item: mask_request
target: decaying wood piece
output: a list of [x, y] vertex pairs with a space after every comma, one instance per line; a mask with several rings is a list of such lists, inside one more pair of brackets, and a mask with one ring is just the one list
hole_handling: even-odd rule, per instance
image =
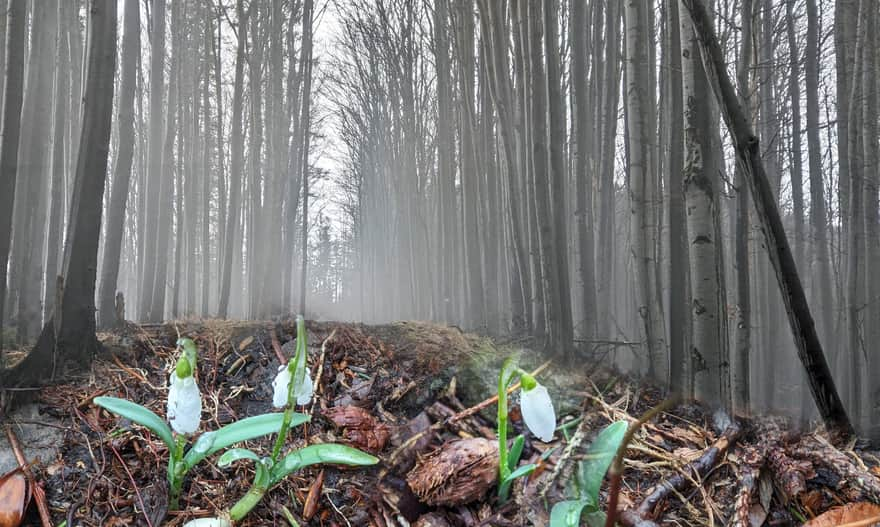
[[421, 459], [407, 476], [407, 482], [415, 494], [426, 504], [436, 506], [449, 506], [466, 504], [482, 498], [490, 487], [495, 484], [497, 478], [499, 457], [497, 443], [483, 438], [457, 439], [446, 443], [442, 447]]
[[880, 502], [880, 478], [856, 465], [848, 456], [822, 438], [815, 436], [805, 436], [798, 445], [790, 450], [791, 455], [797, 458], [810, 461], [815, 465], [824, 467], [841, 476], [842, 481], [848, 486], [858, 490], [861, 494], [861, 498], [865, 498], [875, 502]]
[[698, 479], [706, 475], [724, 455], [732, 444], [736, 442], [741, 433], [741, 428], [734, 423], [696, 460], [685, 467], [676, 475], [656, 485], [636, 508], [619, 513], [618, 521], [622, 524], [629, 527], [641, 527], [647, 525], [643, 520], [650, 516], [658, 504], [665, 499], [674, 491], [680, 491], [694, 479]]
[[753, 497], [758, 487], [761, 469], [766, 459], [766, 450], [750, 446], [746, 446], [741, 455], [741, 464], [739, 468], [739, 479], [741, 484], [736, 495], [733, 512], [730, 522], [730, 527], [751, 527], [750, 515], [753, 504]]

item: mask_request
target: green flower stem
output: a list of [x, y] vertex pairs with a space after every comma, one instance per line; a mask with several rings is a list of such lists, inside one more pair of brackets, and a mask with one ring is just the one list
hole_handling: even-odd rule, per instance
[[285, 407], [282, 423], [277, 436], [273, 449], [271, 457], [273, 464], [277, 461], [287, 437], [293, 412], [293, 408], [291, 404], [289, 404]]
[[179, 434], [175, 438], [175, 446], [174, 451], [170, 453], [168, 469], [168, 479], [170, 494], [170, 508], [175, 511], [179, 506], [179, 498], [182, 486], [183, 478], [185, 471], [185, 465], [183, 461], [184, 448], [186, 443], [185, 435]]
[[507, 386], [509, 379], [505, 373], [505, 369], [503, 366], [499, 376], [498, 395], [497, 422], [497, 430], [499, 446], [499, 497], [502, 501], [506, 501], [507, 496], [503, 496], [505, 486], [500, 484], [511, 474], [508, 465], [507, 433], [508, 417], [508, 409]]
[[268, 490], [269, 484], [269, 472], [262, 462], [256, 462], [256, 472], [253, 486], [248, 491], [241, 499], [237, 501], [229, 511], [231, 521], [238, 521], [244, 518], [261, 500]]

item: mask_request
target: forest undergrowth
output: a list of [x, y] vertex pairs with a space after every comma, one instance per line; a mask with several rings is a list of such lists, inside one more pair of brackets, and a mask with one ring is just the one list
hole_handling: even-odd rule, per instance
[[[379, 457], [379, 465], [363, 468], [320, 465], [301, 470], [275, 487], [240, 525], [325, 525], [418, 526], [549, 525], [552, 504], [571, 498], [573, 478], [598, 432], [614, 421], [633, 422], [664, 400], [656, 388], [601, 367], [599, 357], [576, 368], [551, 362], [526, 348], [529, 342], [494, 340], [462, 332], [456, 328], [415, 321], [376, 326], [328, 322], [308, 323], [308, 363], [315, 380], [312, 403], [298, 409], [313, 419], [290, 433], [289, 447], [335, 442], [352, 446]], [[174, 364], [175, 343], [182, 335], [193, 339], [200, 349], [199, 383], [203, 396], [202, 431], [271, 410], [272, 389], [270, 381], [280, 361], [293, 356], [294, 322], [181, 321], [158, 325], [136, 326], [101, 335], [104, 351], [88, 373], [69, 383], [43, 388], [36, 396], [41, 420], [62, 432], [54, 458], [29, 459], [27, 444], [22, 445], [29, 470], [36, 503], [43, 502], [55, 526], [177, 525], [224, 510], [248, 490], [254, 472], [248, 464], [221, 468], [211, 459], [193, 469], [184, 484], [179, 510], [170, 510], [162, 464], [168, 448], [148, 431], [95, 406], [94, 397], [113, 396], [131, 400], [164, 415], [167, 376]], [[851, 444], [837, 445], [821, 430], [798, 431], [783, 418], [767, 416], [732, 419], [693, 403], [676, 405], [642, 425], [626, 449], [617, 506], [621, 525], [798, 525], [825, 513], [838, 515], [828, 524], [825, 515], [808, 525], [839, 525], [880, 515], [880, 458]], [[510, 500], [502, 504], [493, 491], [496, 481], [485, 482], [476, 499], [428, 506], [408, 487], [408, 477], [430, 453], [461, 437], [495, 440], [495, 381], [503, 360], [512, 354], [549, 389], [560, 422], [552, 441], [544, 444], [527, 433], [521, 460], [538, 466], [529, 477], [514, 481]], [[497, 464], [497, 448], [452, 462], [454, 468], [431, 477], [434, 493], [467, 485], [480, 464]], [[510, 413], [513, 433], [526, 430], [514, 399]], [[267, 453], [272, 443], [267, 439], [247, 442], [252, 451]], [[32, 505], [23, 525], [41, 525], [38, 507]], [[609, 484], [607, 477], [599, 494], [599, 510], [607, 508]], [[15, 442], [16, 417], [10, 417], [7, 435]]]

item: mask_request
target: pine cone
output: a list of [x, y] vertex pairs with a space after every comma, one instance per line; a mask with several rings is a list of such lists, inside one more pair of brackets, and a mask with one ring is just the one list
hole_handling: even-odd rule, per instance
[[482, 498], [488, 489], [496, 482], [498, 470], [499, 457], [497, 443], [483, 438], [457, 439], [446, 443], [442, 447], [421, 459], [409, 473], [407, 479], [409, 486], [422, 502], [434, 506], [449, 506], [466, 504]]

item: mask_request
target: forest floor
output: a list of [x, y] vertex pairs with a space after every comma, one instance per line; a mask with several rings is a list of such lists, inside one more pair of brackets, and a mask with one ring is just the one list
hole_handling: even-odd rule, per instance
[[[361, 470], [317, 465], [295, 473], [271, 491], [240, 525], [288, 525], [341, 526], [406, 526], [549, 525], [548, 505], [566, 498], [572, 471], [599, 430], [615, 420], [631, 421], [662, 402], [660, 392], [597, 366], [599, 357], [576, 369], [550, 363], [537, 378], [550, 389], [562, 427], [550, 444], [527, 439], [522, 460], [540, 465], [527, 481], [517, 480], [510, 501], [500, 506], [492, 488], [476, 502], [444, 507], [426, 507], [409, 489], [406, 478], [419, 459], [456, 437], [495, 438], [495, 396], [499, 366], [508, 355], [518, 355], [523, 369], [539, 369], [546, 360], [520, 342], [495, 341], [443, 326], [412, 322], [376, 326], [313, 321], [308, 324], [309, 365], [316, 380], [313, 404], [300, 411], [311, 412], [312, 422], [292, 430], [289, 447], [325, 442], [342, 442], [377, 454], [381, 464]], [[200, 348], [199, 381], [204, 401], [201, 430], [212, 430], [238, 419], [271, 411], [272, 381], [281, 357], [293, 356], [294, 322], [185, 321], [151, 326], [129, 325], [124, 331], [100, 335], [105, 350], [86, 376], [41, 390], [28, 411], [10, 418], [11, 430], [20, 437], [34, 477], [45, 492], [45, 500], [55, 526], [177, 525], [224, 510], [246, 493], [253, 477], [252, 464], [240, 462], [221, 470], [211, 458], [188, 473], [178, 510], [169, 510], [165, 477], [167, 447], [149, 432], [96, 407], [91, 400], [98, 395], [124, 396], [164, 416], [167, 378], [174, 361], [175, 343], [180, 336], [192, 337]], [[880, 512], [868, 503], [880, 503], [880, 460], [876, 454], [830, 443], [820, 429], [798, 434], [779, 418], [723, 419], [694, 404], [682, 404], [658, 415], [637, 432], [627, 451], [620, 495], [623, 525], [797, 525], [835, 507], [850, 504], [849, 519], [814, 525], [836, 525]], [[436, 485], [459, 486], [470, 465], [437, 476]], [[248, 444], [267, 454], [272, 444], [268, 438]], [[523, 430], [516, 405], [511, 412], [514, 432]], [[24, 525], [42, 525], [33, 505]], [[608, 498], [607, 479], [599, 496], [603, 509]], [[3, 437], [0, 451], [10, 448]]]

